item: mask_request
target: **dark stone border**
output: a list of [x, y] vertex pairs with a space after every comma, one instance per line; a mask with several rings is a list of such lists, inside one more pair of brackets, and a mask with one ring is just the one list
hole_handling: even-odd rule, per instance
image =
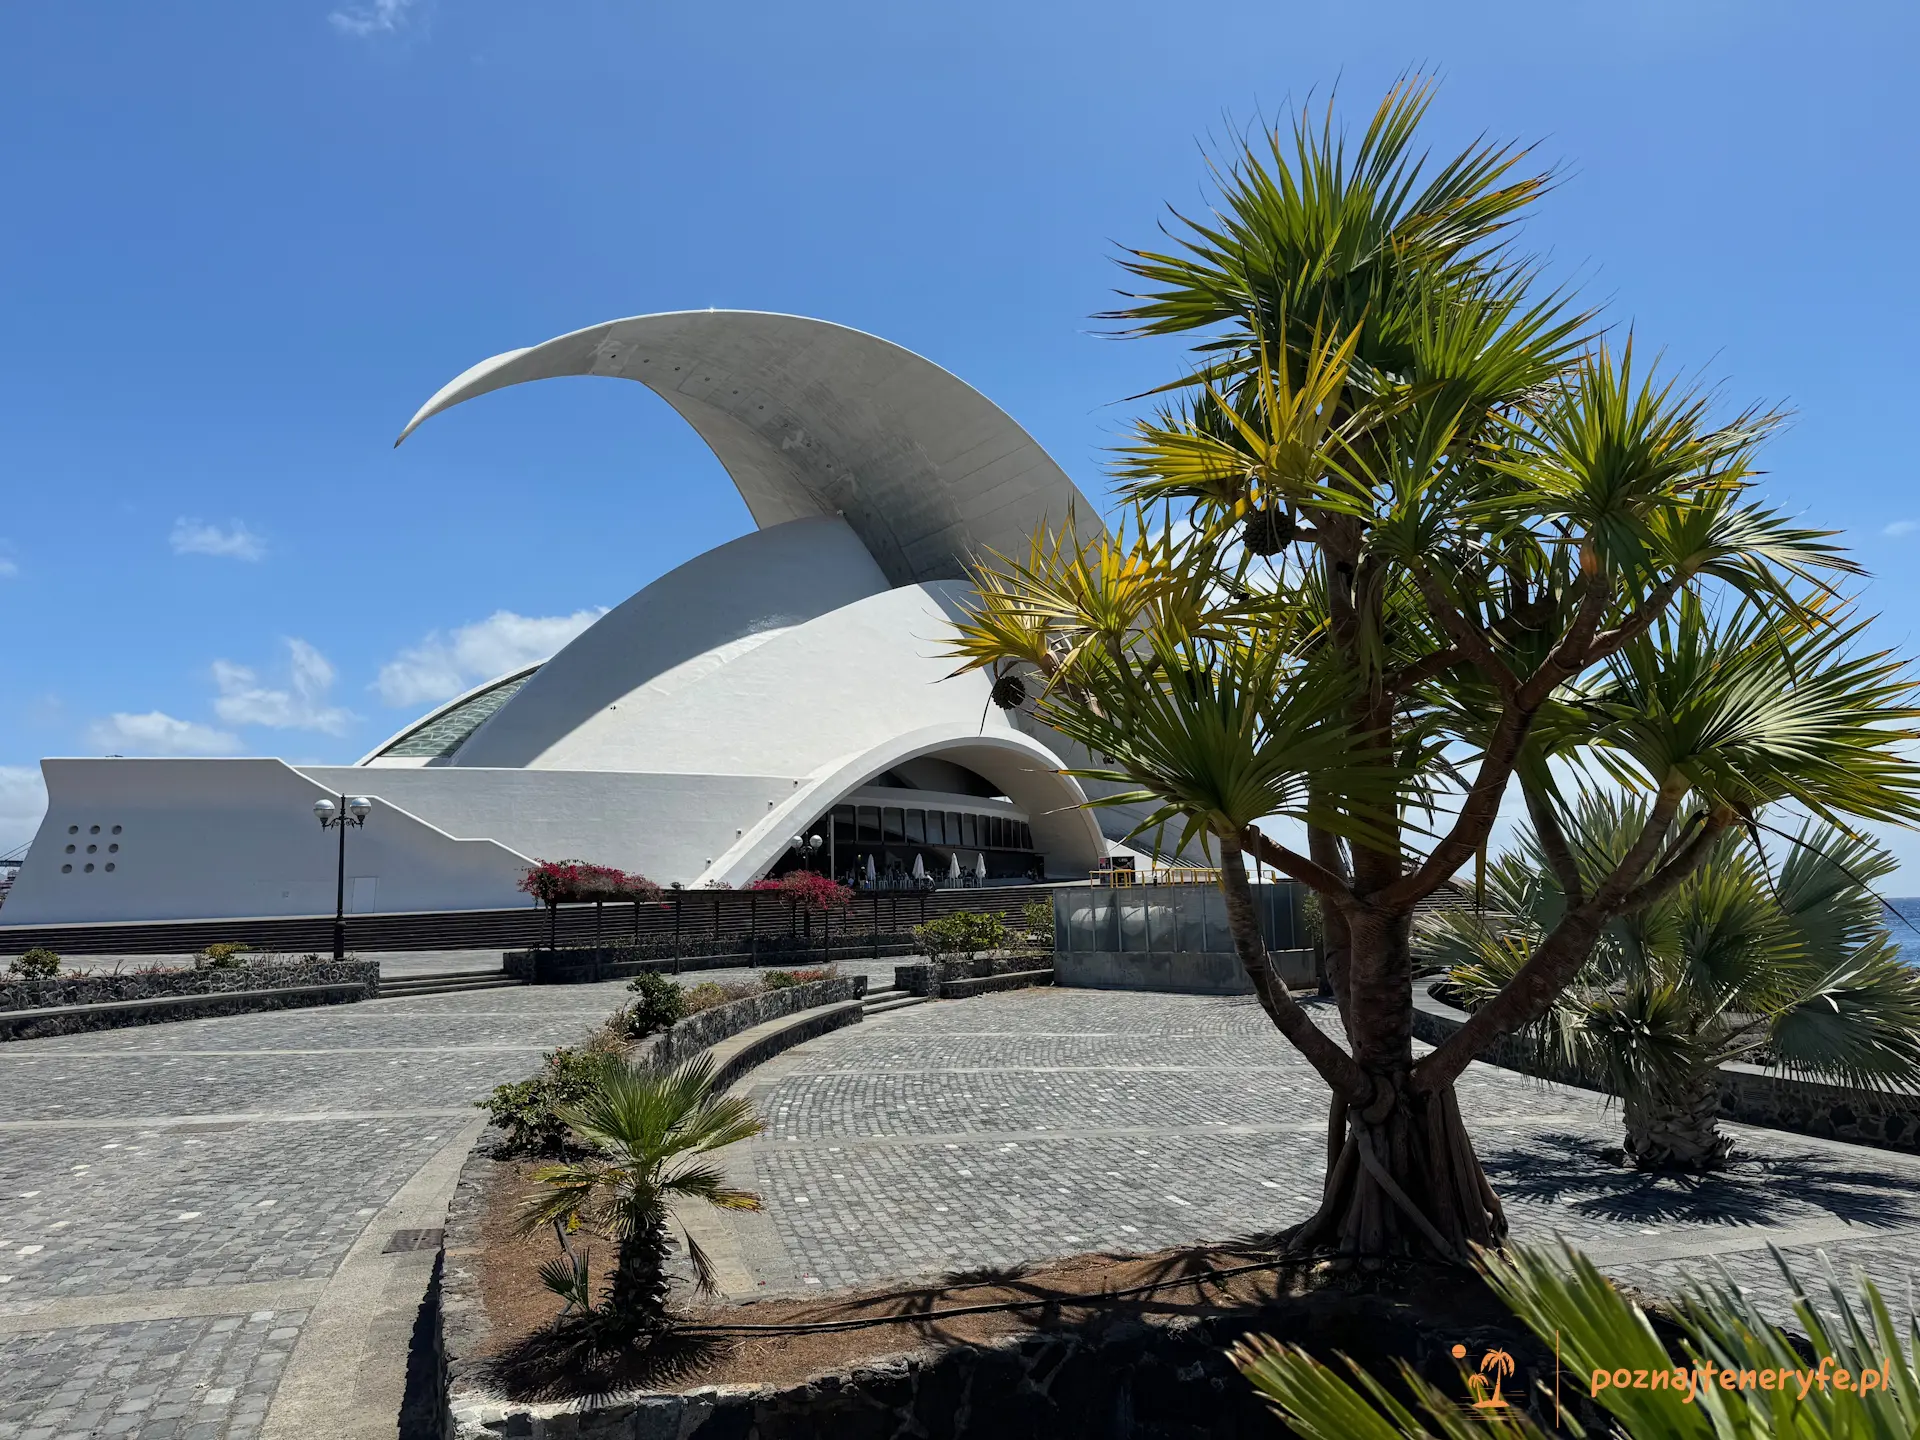
[[378, 961], [275, 961], [222, 969], [158, 971], [100, 976], [82, 975], [45, 981], [18, 981], [0, 987], [0, 1042], [209, 1016], [354, 1002], [378, 997], [381, 987]]
[[646, 972], [674, 975], [705, 970], [754, 967], [793, 970], [819, 968], [832, 963], [912, 955], [917, 948], [907, 936], [882, 936], [877, 947], [871, 940], [833, 944], [825, 953], [818, 945], [778, 948], [768, 944], [756, 950], [739, 948], [738, 937], [729, 937], [721, 946], [699, 945], [678, 957], [627, 944], [563, 947], [556, 952], [538, 948], [503, 953], [503, 969], [510, 977], [535, 984], [578, 984], [630, 978]]
[[[1739, 1062], [1721, 1066], [1720, 1116], [1730, 1121], [1910, 1153], [1920, 1153], [1920, 1095], [1859, 1090]], [[1538, 1067], [1524, 1044], [1508, 1035], [1487, 1048], [1479, 1058], [1500, 1067], [1607, 1094], [1610, 1088], [1598, 1077], [1561, 1065]], [[1442, 980], [1416, 981], [1413, 1034], [1430, 1044], [1439, 1044], [1465, 1024], [1467, 1013], [1433, 996], [1432, 991]]]
[[963, 998], [989, 989], [1020, 988], [1014, 985], [998, 986], [974, 986], [971, 982], [990, 980], [1016, 973], [1036, 973], [1043, 970], [1051, 977], [1054, 960], [1051, 951], [1017, 951], [1001, 950], [969, 960], [919, 961], [894, 967], [894, 986], [908, 994], [928, 998]]

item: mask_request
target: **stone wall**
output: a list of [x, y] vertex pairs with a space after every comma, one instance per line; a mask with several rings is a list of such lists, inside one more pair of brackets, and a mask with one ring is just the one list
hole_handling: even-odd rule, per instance
[[922, 960], [894, 967], [895, 987], [912, 995], [937, 998], [945, 996], [945, 986], [951, 982], [992, 977], [1049, 968], [1054, 964], [1051, 951], [997, 951], [971, 960], [957, 959], [938, 961]]
[[[1720, 1114], [1726, 1120], [1920, 1154], [1920, 1095], [1859, 1090], [1741, 1063], [1721, 1066]], [[1598, 1077], [1564, 1065], [1538, 1066], [1530, 1047], [1508, 1035], [1483, 1051], [1480, 1058], [1498, 1066], [1605, 1093], [1609, 1087]], [[1431, 994], [1433, 982], [1416, 982], [1414, 1035], [1430, 1044], [1438, 1044], [1459, 1029], [1468, 1015]]]
[[1523, 1375], [1551, 1375], [1553, 1352], [1514, 1327], [1441, 1334], [1409, 1305], [1381, 1297], [1325, 1292], [1226, 1313], [1148, 1318], [1120, 1313], [1076, 1327], [1038, 1331], [987, 1344], [963, 1344], [896, 1355], [792, 1385], [702, 1387], [684, 1393], [608, 1396], [587, 1409], [578, 1403], [465, 1403], [451, 1417], [448, 1440], [570, 1440], [590, 1436], [600, 1440], [738, 1440], [742, 1437], [833, 1437], [838, 1440], [907, 1436], [930, 1440], [1262, 1440], [1282, 1433], [1266, 1407], [1226, 1358], [1226, 1348], [1251, 1334], [1267, 1334], [1331, 1360], [1333, 1352], [1354, 1355], [1380, 1372], [1402, 1356], [1435, 1385], [1459, 1389], [1451, 1345], [1464, 1341], [1475, 1355], [1496, 1345], [1513, 1355]]
[[[65, 976], [39, 982], [0, 978], [0, 1038], [23, 1038], [276, 1008], [336, 1003], [375, 998], [379, 992], [379, 963], [374, 961], [305, 958], [261, 960], [225, 969], [175, 969]], [[234, 994], [232, 1001], [210, 999], [202, 1004], [27, 1018], [18, 1012], [60, 1007], [117, 1004], [184, 996], [216, 996]], [[359, 989], [330, 995], [275, 995], [268, 993], [321, 985], [353, 985]]]
[[762, 937], [757, 948], [748, 948], [747, 937], [735, 936], [690, 941], [677, 958], [671, 945], [619, 943], [601, 947], [573, 946], [550, 951], [540, 948], [504, 952], [503, 967], [511, 977], [533, 983], [589, 983], [630, 978], [644, 971], [668, 974], [750, 966], [798, 969], [849, 960], [914, 954], [917, 948], [909, 936], [883, 934], [876, 940], [871, 936], [836, 937], [825, 953], [817, 940], [810, 945], [781, 936]]
[[845, 976], [777, 989], [707, 1009], [684, 1018], [668, 1029], [637, 1044], [634, 1051], [634, 1059], [675, 1066], [727, 1038], [754, 1026], [804, 1010], [863, 998], [867, 988], [867, 976]]

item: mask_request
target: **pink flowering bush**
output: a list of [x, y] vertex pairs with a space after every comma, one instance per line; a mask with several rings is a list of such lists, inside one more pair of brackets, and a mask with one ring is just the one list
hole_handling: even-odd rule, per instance
[[753, 891], [778, 893], [794, 903], [800, 909], [813, 912], [848, 909], [853, 903], [855, 893], [848, 887], [816, 872], [798, 870], [777, 879], [765, 879], [755, 882], [747, 888]]
[[517, 888], [550, 907], [562, 903], [588, 901], [655, 901], [663, 894], [661, 887], [640, 874], [631, 874], [612, 867], [576, 860], [541, 862], [529, 868]]

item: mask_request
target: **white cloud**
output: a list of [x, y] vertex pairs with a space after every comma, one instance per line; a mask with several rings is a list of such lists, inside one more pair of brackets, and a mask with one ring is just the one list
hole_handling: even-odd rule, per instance
[[19, 570], [17, 563], [7, 557], [0, 557], [0, 579], [9, 579], [17, 577]]
[[0, 854], [9, 851], [31, 839], [46, 809], [46, 792], [40, 769], [29, 766], [0, 766]]
[[357, 37], [396, 32], [406, 27], [409, 21], [409, 12], [417, 0], [370, 0], [370, 3], [349, 6], [329, 13], [329, 22], [338, 32]]
[[106, 719], [93, 722], [88, 731], [90, 743], [109, 753], [120, 755], [179, 756], [234, 754], [243, 749], [236, 735], [194, 722], [180, 720], [158, 711], [143, 714], [115, 713]]
[[1901, 538], [1920, 530], [1920, 521], [1908, 520], [1900, 520], [1887, 525], [1882, 532], [1886, 537]]
[[261, 726], [278, 729], [305, 729], [339, 736], [355, 718], [347, 709], [325, 703], [337, 675], [332, 665], [315, 647], [301, 639], [291, 638], [286, 641], [290, 654], [290, 680], [286, 689], [265, 688], [253, 669], [224, 660], [213, 661], [212, 672], [220, 693], [213, 703], [216, 714], [228, 724]]
[[479, 683], [549, 657], [605, 613], [603, 608], [581, 610], [563, 617], [524, 617], [506, 610], [443, 635], [436, 631], [382, 667], [374, 687], [388, 705], [400, 707], [447, 699]]
[[170, 544], [175, 555], [195, 554], [237, 559], [252, 562], [261, 560], [266, 553], [264, 539], [242, 522], [235, 520], [227, 530], [195, 519], [183, 517], [176, 520], [170, 535]]

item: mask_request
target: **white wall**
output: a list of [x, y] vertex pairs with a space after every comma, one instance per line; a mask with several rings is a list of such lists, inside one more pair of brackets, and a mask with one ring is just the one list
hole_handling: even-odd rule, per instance
[[[49, 790], [49, 811], [3, 912], [6, 925], [191, 918], [330, 914], [333, 910], [338, 837], [321, 829], [310, 808], [329, 791], [286, 764], [274, 759], [50, 759], [42, 763]], [[526, 858], [491, 839], [457, 839], [390, 805], [347, 837], [347, 875], [374, 909], [392, 911], [482, 908], [526, 902], [514, 891]]]
[[549, 770], [401, 769], [308, 766], [302, 773], [342, 793], [377, 796], [454, 835], [491, 837], [519, 853], [539, 859], [582, 859], [641, 873], [660, 883], [691, 883], [748, 828], [796, 790], [791, 777], [739, 775], [643, 774]]

